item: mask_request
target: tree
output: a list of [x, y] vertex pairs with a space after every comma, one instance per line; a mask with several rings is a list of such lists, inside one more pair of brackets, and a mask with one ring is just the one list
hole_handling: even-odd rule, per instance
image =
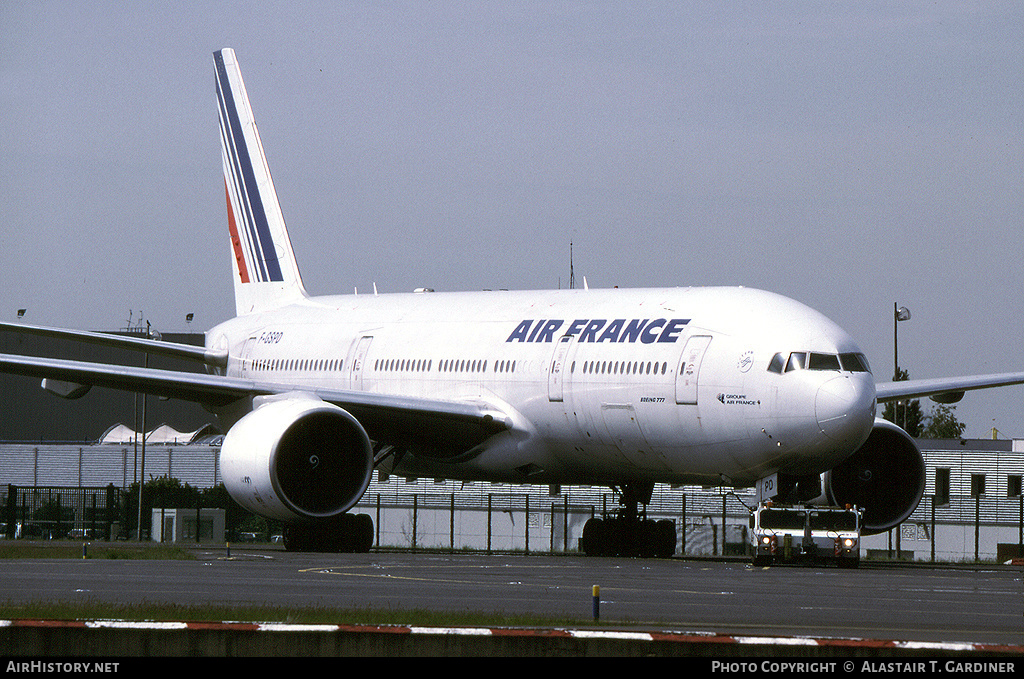
[[[922, 434], [922, 422], [923, 418], [920, 401], [915, 399], [910, 401], [887, 402], [882, 414], [883, 418], [899, 426], [913, 438], [920, 438]], [[906, 370], [900, 369], [896, 381], [905, 381], [909, 379], [909, 375]]]
[[925, 419], [925, 425], [922, 432], [922, 437], [932, 439], [954, 439], [961, 438], [966, 428], [966, 424], [959, 422], [955, 416], [955, 406], [947, 405], [937, 405]]

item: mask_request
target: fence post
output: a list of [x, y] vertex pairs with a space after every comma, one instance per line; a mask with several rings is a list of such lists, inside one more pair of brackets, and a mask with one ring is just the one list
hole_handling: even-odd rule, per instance
[[529, 545], [529, 497], [528, 493], [525, 497], [525, 519], [524, 523], [525, 537], [525, 553], [529, 554], [530, 550]]
[[8, 494], [6, 506], [5, 520], [7, 525], [7, 530], [6, 537], [9, 539], [14, 539], [16, 530], [17, 487], [8, 483]]
[[936, 544], [935, 523], [935, 498], [934, 494], [931, 498], [931, 562], [935, 563], [935, 548]]
[[895, 541], [896, 559], [901, 561], [901, 544], [902, 522], [894, 528], [895, 534]]
[[980, 493], [975, 496], [975, 510], [976, 508], [975, 517], [975, 561], [979, 561], [980, 521]]
[[412, 546], [411, 544], [412, 549], [416, 549], [418, 506], [418, 495], [413, 493], [413, 515]]
[[687, 525], [686, 520], [686, 495], [682, 494], [682, 505], [681, 509], [682, 519], [681, 534], [680, 555], [686, 555], [686, 529]]
[[722, 552], [721, 551], [722, 556], [726, 556], [726, 532], [727, 518], [726, 501], [728, 496], [723, 494], [722, 497]]
[[1017, 500], [1020, 505], [1017, 516], [1017, 556], [1024, 556], [1024, 492], [1021, 495], [1017, 496]]
[[486, 550], [489, 555], [492, 550], [491, 542], [492, 538], [492, 509], [493, 493], [488, 493], [487, 519], [487, 544]]
[[450, 499], [450, 547], [451, 551], [455, 551], [454, 540], [455, 508], [455, 494], [451, 492]]
[[563, 552], [569, 552], [568, 527], [568, 513], [569, 509], [568, 500], [568, 495], [563, 496]]
[[551, 515], [550, 513], [551, 520], [550, 543], [549, 551], [554, 552], [556, 518], [555, 509], [555, 503], [551, 502]]
[[106, 489], [106, 540], [111, 541], [113, 537], [112, 532], [114, 497], [115, 488], [113, 484], [109, 484]]

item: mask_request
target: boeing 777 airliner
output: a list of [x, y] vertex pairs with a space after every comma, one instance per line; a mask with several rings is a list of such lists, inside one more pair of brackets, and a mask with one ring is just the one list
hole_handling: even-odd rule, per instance
[[0, 354], [0, 371], [44, 378], [43, 387], [72, 398], [94, 385], [203, 402], [218, 415], [227, 433], [221, 451], [222, 476], [234, 500], [256, 513], [288, 523], [289, 548], [369, 549], [373, 533], [368, 517], [348, 514], [370, 483], [371, 473], [516, 483], [607, 485], [617, 490], [623, 508], [613, 520], [592, 519], [584, 528], [583, 547], [589, 553], [673, 554], [676, 542], [674, 528], [642, 519], [654, 483], [759, 486], [762, 496], [863, 506], [868, 532], [884, 531], [907, 519], [923, 496], [924, 462], [911, 436], [876, 415], [877, 402], [930, 395], [950, 402], [969, 390], [1024, 382], [1024, 373], [876, 384], [864, 355], [850, 335], [819, 313], [786, 297], [747, 288], [605, 289], [309, 296], [303, 286], [234, 51], [225, 48], [213, 54], [237, 316], [207, 331], [205, 348], [86, 332], [3, 324], [6, 330], [61, 336], [196, 360], [208, 370], [190, 373]]

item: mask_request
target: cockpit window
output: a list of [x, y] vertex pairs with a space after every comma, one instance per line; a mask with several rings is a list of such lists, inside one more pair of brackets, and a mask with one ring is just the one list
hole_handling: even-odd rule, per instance
[[809, 355], [808, 368], [811, 370], [836, 371], [840, 371], [840, 364], [838, 356], [833, 354], [811, 353]]
[[855, 353], [846, 353], [838, 355], [844, 371], [854, 372], [870, 372], [870, 368], [867, 359], [863, 354]]
[[786, 367], [786, 372], [804, 369], [807, 367], [807, 354], [803, 352], [795, 352], [790, 354]]
[[775, 354], [768, 365], [768, 371], [778, 373], [804, 369], [820, 371], [871, 372], [866, 358], [862, 353], [855, 353], [831, 354], [812, 352], [791, 352], [787, 360], [782, 353]]

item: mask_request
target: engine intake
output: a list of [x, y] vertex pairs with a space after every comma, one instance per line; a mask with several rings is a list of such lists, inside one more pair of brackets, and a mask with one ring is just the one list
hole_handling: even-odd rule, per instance
[[897, 526], [912, 514], [923, 496], [926, 476], [923, 457], [912, 437], [896, 425], [884, 419], [876, 419], [875, 424], [866, 442], [852, 455], [825, 475], [825, 489], [830, 503], [841, 506], [848, 503], [864, 508], [864, 534], [877, 534]]
[[264, 517], [287, 521], [323, 519], [340, 515], [356, 504], [369, 485], [373, 466], [372, 446], [365, 430], [353, 416], [339, 407], [311, 397], [290, 396], [263, 404], [241, 419], [227, 432], [221, 451], [221, 466], [227, 490], [240, 505]]

